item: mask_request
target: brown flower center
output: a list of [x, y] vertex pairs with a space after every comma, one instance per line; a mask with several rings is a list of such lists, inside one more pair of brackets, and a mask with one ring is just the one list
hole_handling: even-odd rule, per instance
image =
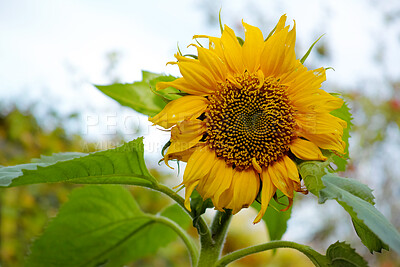
[[209, 97], [210, 104], [206, 113], [207, 119], [207, 138], [206, 140], [210, 147], [214, 149], [218, 157], [224, 158], [227, 163], [240, 170], [246, 169], [256, 162], [260, 167], [265, 166], [279, 159], [289, 151], [289, 145], [293, 136], [293, 130], [295, 125], [293, 117], [294, 110], [289, 103], [286, 91], [286, 86], [281, 84], [275, 79], [271, 77], [266, 79], [262, 83], [256, 75], [245, 72], [243, 75], [235, 78], [235, 82], [229, 81], [221, 85], [216, 94]]

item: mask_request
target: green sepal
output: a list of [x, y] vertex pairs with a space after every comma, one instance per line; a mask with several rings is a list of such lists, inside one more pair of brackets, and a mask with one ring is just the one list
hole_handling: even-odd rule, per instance
[[277, 25], [272, 29], [267, 37], [268, 38], [265, 38], [264, 42], [265, 42], [272, 36], [275, 31], [277, 27]]
[[197, 228], [197, 224], [199, 219], [202, 214], [204, 214], [207, 208], [213, 208], [214, 206], [211, 200], [212, 199], [209, 199], [203, 200], [202, 196], [195, 190], [194, 190], [190, 198], [190, 203], [191, 211], [193, 219], [193, 226]]
[[310, 47], [303, 57], [302, 57], [300, 61], [303, 65], [304, 63], [308, 57], [310, 53], [315, 45], [325, 34], [324, 34], [320, 36]]
[[238, 35], [237, 39], [240, 45], [243, 46], [244, 42], [244, 40], [240, 37]]

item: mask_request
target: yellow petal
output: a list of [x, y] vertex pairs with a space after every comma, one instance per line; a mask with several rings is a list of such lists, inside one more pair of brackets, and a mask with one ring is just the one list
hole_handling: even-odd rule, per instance
[[343, 129], [347, 127], [347, 123], [343, 120], [332, 115], [326, 112], [324, 113], [319, 113], [296, 114], [296, 121], [301, 131], [307, 132], [313, 134], [322, 134], [333, 133], [337, 134], [341, 136], [343, 133]]
[[163, 159], [166, 165], [172, 169], [173, 169], [168, 163], [169, 160], [175, 159], [179, 161], [187, 162], [191, 156], [196, 150], [201, 148], [205, 146], [205, 143], [199, 143], [193, 147], [189, 148], [189, 149], [174, 153], [167, 153]]
[[323, 156], [318, 146], [311, 142], [303, 139], [297, 138], [290, 145], [290, 149], [291, 151], [297, 158], [305, 160], [325, 160], [328, 159], [324, 156]]
[[242, 47], [241, 47], [233, 30], [227, 26], [225, 24], [225, 27], [221, 37], [221, 44], [223, 48], [224, 54], [225, 62], [230, 70], [235, 73], [240, 74], [242, 74], [244, 70], [242, 51]]
[[261, 200], [261, 208], [258, 214], [253, 222], [254, 224], [259, 222], [261, 220], [265, 213], [268, 207], [268, 205], [271, 199], [275, 193], [276, 192], [276, 188], [271, 180], [271, 179], [266, 168], [263, 168], [263, 170], [260, 176], [261, 178], [262, 183]]
[[343, 154], [346, 145], [344, 141], [342, 140], [342, 136], [336, 133], [318, 134], [313, 134], [303, 131], [298, 133], [300, 134], [299, 135], [305, 138], [315, 144], [319, 147], [323, 149], [329, 149], [337, 151]]
[[243, 45], [243, 62], [245, 67], [250, 73], [254, 73], [258, 70], [260, 65], [261, 53], [263, 49], [264, 45], [264, 40], [263, 35], [259, 28], [250, 25], [246, 23], [242, 22], [245, 29], [245, 41]]
[[290, 97], [291, 102], [293, 107], [303, 113], [316, 112], [329, 112], [335, 110], [339, 108], [343, 105], [344, 101], [342, 99], [333, 96], [322, 90], [318, 89], [313, 92], [307, 90], [303, 90], [303, 92]]
[[322, 83], [326, 80], [326, 76], [325, 69], [321, 68], [307, 71], [306, 67], [300, 67], [297, 71], [293, 71], [291, 75], [281, 79], [281, 82], [286, 84], [288, 86], [287, 91], [290, 97], [294, 101], [296, 101], [296, 95], [299, 94], [298, 98], [302, 98], [300, 94], [313, 94], [316, 90], [320, 88]]
[[203, 179], [207, 175], [208, 175], [216, 159], [216, 156], [214, 151], [208, 148], [208, 146], [204, 146], [196, 150], [189, 159], [184, 173], [183, 180], [185, 184], [190, 181], [195, 180]]
[[259, 175], [255, 172], [253, 168], [248, 168], [247, 170], [239, 171], [235, 171], [233, 178], [232, 185], [233, 194], [232, 198], [230, 202], [226, 208], [232, 209], [232, 213], [235, 214], [241, 210], [242, 208], [246, 208], [250, 206], [254, 201], [259, 191], [260, 181]]
[[281, 19], [277, 26], [275, 33], [265, 42], [263, 50], [261, 54], [262, 60], [260, 66], [266, 77], [273, 76], [277, 78], [286, 73], [294, 69], [297, 65], [294, 47], [295, 45], [296, 34], [295, 25], [291, 31], [289, 31], [289, 26], [283, 27], [287, 17], [281, 17]]
[[214, 205], [218, 210], [222, 210], [223, 206], [220, 205], [220, 197], [226, 190], [230, 188], [232, 181], [234, 171], [232, 167], [226, 164], [225, 160], [221, 159], [216, 159], [210, 173], [206, 179], [202, 180], [197, 189], [204, 199], [211, 198], [213, 201]]
[[189, 118], [194, 119], [198, 118], [206, 109], [208, 104], [208, 100], [206, 98], [198, 96], [192, 96], [190, 95], [182, 97], [170, 102], [166, 105], [162, 111], [152, 118], [150, 116], [149, 120], [153, 123], [161, 126], [166, 129], [170, 128], [177, 123]]
[[190, 197], [195, 187], [199, 184], [200, 180], [204, 179], [209, 173], [211, 169], [216, 158], [215, 152], [211, 150], [206, 146], [200, 148], [195, 150], [189, 159], [184, 173], [183, 179], [183, 183], [187, 189], [185, 191], [185, 207], [190, 211]]
[[197, 87], [193, 84], [191, 84], [184, 78], [179, 78], [171, 82], [158, 82], [156, 85], [156, 90], [161, 90], [166, 88], [171, 87], [175, 88], [189, 94], [201, 96], [205, 96], [213, 93], [214, 91], [213, 89], [209, 88], [201, 87]]
[[213, 75], [216, 81], [225, 82], [227, 73], [227, 68], [222, 60], [216, 53], [211, 50], [200, 47], [198, 49], [198, 56], [199, 60]]
[[288, 171], [286, 169], [284, 165], [283, 165], [278, 161], [269, 165], [267, 168], [268, 173], [271, 180], [275, 186], [287, 196], [289, 197], [293, 197], [293, 190], [291, 190], [291, 183], [289, 183], [288, 175]]
[[203, 136], [204, 132], [207, 130], [205, 122], [196, 119], [194, 120], [185, 120], [177, 125], [171, 129], [171, 140], [170, 138], [171, 143], [169, 147], [166, 155], [176, 153], [181, 151], [186, 150], [196, 145], [200, 141]]
[[282, 158], [281, 162], [284, 165], [286, 169], [288, 174], [288, 178], [295, 182], [299, 183], [300, 182], [299, 175], [296, 163], [286, 155]]
[[201, 62], [195, 61], [197, 62], [179, 62], [178, 64], [180, 71], [186, 82], [194, 87], [199, 89], [199, 91], [213, 93], [216, 89], [216, 82], [213, 76], [209, 70], [200, 63]]

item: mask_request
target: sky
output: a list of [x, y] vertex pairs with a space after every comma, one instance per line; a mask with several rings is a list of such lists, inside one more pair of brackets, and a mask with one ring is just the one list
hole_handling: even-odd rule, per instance
[[[109, 62], [106, 55], [115, 51], [121, 56], [115, 71], [122, 82], [129, 83], [141, 79], [141, 70], [179, 75], [179, 71], [173, 66], [166, 66], [166, 62], [171, 61], [178, 45], [185, 50], [195, 34], [219, 35], [219, 27], [216, 21], [210, 24], [210, 16], [216, 17], [221, 6], [223, 21], [235, 29], [240, 28], [241, 20], [259, 27], [267, 34], [274, 26], [281, 15], [286, 13], [292, 26], [296, 19], [297, 35], [297, 53], [299, 59], [317, 38], [324, 34], [320, 42], [329, 47], [330, 55], [322, 59], [313, 52], [305, 64], [311, 67], [332, 67], [336, 70], [328, 71], [325, 87], [358, 92], [379, 99], [391, 98], [393, 93], [388, 87], [387, 78], [400, 79], [399, 22], [390, 23], [382, 11], [389, 15], [392, 7], [398, 5], [395, 1], [350, 0], [326, 1], [309, 0], [299, 1], [224, 0], [220, 1], [170, 0], [129, 1], [81, 0], [0, 0], [0, 104], [15, 103], [22, 109], [36, 102], [35, 111], [40, 114], [51, 108], [62, 114], [77, 112], [82, 113], [79, 125], [68, 125], [90, 139], [99, 142], [99, 149], [107, 147], [106, 139], [119, 129], [128, 141], [139, 134], [145, 135], [146, 153], [158, 155], [162, 146], [168, 139], [168, 134], [150, 126], [145, 116], [137, 114], [126, 108], [122, 108], [115, 102], [96, 90], [93, 84], [109, 84], [111, 79], [106, 74]], [[303, 239], [301, 231], [292, 230], [290, 234]], [[140, 127], [140, 132], [133, 130]]]

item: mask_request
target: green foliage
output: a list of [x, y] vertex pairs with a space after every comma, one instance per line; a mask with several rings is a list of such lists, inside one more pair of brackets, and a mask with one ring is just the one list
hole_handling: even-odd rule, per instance
[[327, 168], [329, 165], [330, 161], [328, 160], [326, 161], [305, 161], [299, 164], [298, 167], [299, 172], [301, 176], [304, 181], [307, 188], [310, 192], [317, 196], [319, 196], [319, 192], [324, 188], [324, 185], [321, 179], [327, 172]]
[[[335, 199], [350, 215], [355, 223], [356, 230], [363, 243], [372, 251], [379, 251], [383, 248], [386, 248], [385, 244], [400, 254], [400, 234], [390, 223], [373, 205], [373, 197], [369, 188], [355, 180], [333, 176], [334, 175], [326, 175], [322, 178], [325, 188], [320, 191], [319, 203], [323, 203], [329, 199]], [[371, 231], [374, 235], [370, 235]]]
[[58, 153], [54, 154], [50, 157], [51, 156], [43, 156], [39, 159], [32, 159], [32, 163], [16, 165], [17, 166], [0, 167], [0, 186], [9, 186], [13, 180], [13, 179], [24, 175], [24, 173], [30, 170], [34, 171], [41, 167], [44, 167], [52, 165], [58, 162], [67, 161], [65, 160], [70, 160], [84, 156], [88, 155], [84, 153], [74, 152], [66, 152], [64, 153]]
[[363, 244], [369, 249], [372, 254], [374, 251], [381, 252], [382, 249], [389, 250], [389, 247], [385, 244], [377, 237], [375, 233], [370, 230], [363, 222], [357, 218], [352, 218], [353, 225], [357, 234], [360, 238]]
[[69, 155], [74, 159], [68, 160], [58, 161], [61, 156], [65, 159], [65, 156], [70, 154], [54, 155], [55, 158], [49, 157], [45, 158], [47, 165], [41, 166], [37, 164], [39, 163], [0, 168], [0, 179], [4, 185], [12, 179], [11, 186], [16, 186], [40, 183], [61, 182], [84, 183], [113, 184], [145, 184], [149, 185], [158, 183], [148, 171], [145, 165], [143, 155], [144, 151], [143, 147], [142, 138], [138, 138], [123, 145], [117, 148], [93, 153], [83, 156], [80, 152], [79, 154], [73, 153]]
[[[27, 266], [121, 266], [136, 259], [155, 253], [159, 248], [168, 244], [176, 238], [176, 233], [165, 225], [159, 224], [152, 216], [148, 216], [141, 211], [135, 201], [127, 190], [120, 186], [109, 185], [105, 186], [97, 186], [91, 185], [73, 191], [68, 202], [62, 206], [57, 216], [49, 225], [42, 236], [32, 245], [32, 252], [28, 259]], [[180, 207], [172, 206], [164, 211], [161, 215], [169, 217], [185, 228], [189, 226], [190, 220]]]
[[334, 244], [330, 245], [326, 253], [326, 257], [328, 258], [329, 262], [329, 266], [336, 267], [364, 267], [368, 266], [367, 262], [358, 254], [357, 254], [355, 250], [348, 245], [343, 242], [337, 242]]
[[308, 57], [316, 43], [325, 35], [321, 35], [310, 47], [303, 57], [302, 57], [300, 61], [303, 65], [304, 63]]
[[[285, 211], [280, 211], [287, 206], [279, 203], [272, 198], [266, 211], [262, 219], [265, 223], [267, 227], [269, 235], [270, 240], [280, 240], [287, 229], [287, 223], [291, 216], [292, 207]], [[252, 207], [259, 211], [261, 206], [258, 202], [253, 202]], [[279, 200], [284, 196], [283, 193], [278, 190], [277, 193], [277, 199]]]
[[331, 112], [331, 114], [347, 122], [347, 128], [344, 129], [342, 139], [346, 144], [344, 156], [333, 155], [332, 160], [333, 158], [333, 161], [337, 167], [336, 171], [345, 171], [349, 154], [349, 143], [348, 141], [350, 137], [350, 130], [352, 125], [352, 119], [353, 119], [348, 106], [346, 102], [342, 105], [342, 107]]
[[206, 209], [214, 207], [212, 202], [211, 199], [209, 199], [203, 200], [203, 199], [199, 193], [195, 190], [194, 190], [190, 198], [191, 198], [190, 204], [192, 213], [194, 218], [193, 221], [193, 226], [197, 228], [197, 223], [201, 215], [205, 213]]
[[172, 93], [179, 91], [175, 89], [167, 88], [168, 90], [161, 92], [154, 93], [150, 88], [154, 88], [157, 81], [171, 81], [177, 78], [170, 76], [166, 76], [144, 71], [142, 73], [142, 81], [135, 82], [131, 84], [114, 84], [105, 86], [95, 85], [96, 88], [122, 105], [129, 107], [139, 112], [149, 116], [154, 116], [162, 110], [166, 104], [164, 98], [168, 99]]

